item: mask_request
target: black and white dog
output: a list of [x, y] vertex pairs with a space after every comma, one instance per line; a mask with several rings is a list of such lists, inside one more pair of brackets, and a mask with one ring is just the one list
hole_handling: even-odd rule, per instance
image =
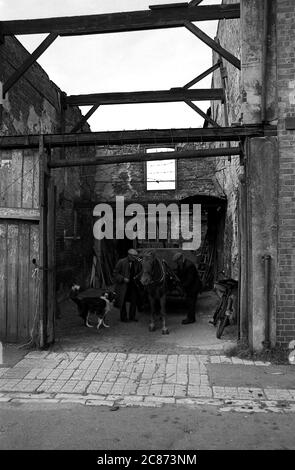
[[69, 297], [75, 302], [78, 308], [79, 314], [83, 319], [85, 327], [94, 327], [89, 322], [89, 318], [90, 314], [94, 314], [98, 317], [97, 330], [102, 326], [109, 327], [105, 322], [106, 317], [114, 305], [114, 303], [117, 295], [113, 292], [105, 292], [98, 296], [87, 296], [87, 291], [82, 291], [79, 285], [76, 284], [72, 285]]

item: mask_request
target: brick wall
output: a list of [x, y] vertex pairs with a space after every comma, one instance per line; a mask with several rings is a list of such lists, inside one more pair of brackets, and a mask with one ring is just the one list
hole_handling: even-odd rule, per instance
[[285, 345], [291, 340], [295, 338], [295, 205], [295, 130], [285, 131], [285, 117], [295, 117], [295, 52], [294, 48], [295, 40], [295, 3], [291, 0], [277, 0], [277, 82], [279, 101], [278, 100], [279, 117], [278, 126], [280, 175], [279, 180], [279, 248], [278, 263], [279, 267], [277, 325], [277, 334], [278, 342]]
[[[61, 91], [50, 79], [46, 73], [36, 62], [26, 73], [8, 92], [0, 109], [0, 135], [32, 134], [61, 132], [61, 108], [60, 103]], [[57, 216], [56, 220], [57, 242], [57, 284], [65, 283], [70, 276], [74, 275], [84, 265], [92, 244], [89, 240], [89, 234], [84, 228], [83, 221], [80, 221], [80, 233], [81, 239], [73, 240], [74, 230], [74, 206], [76, 202], [89, 197], [93, 189], [93, 177], [88, 167], [82, 168], [76, 167], [68, 169], [59, 169], [52, 172], [57, 188]], [[27, 51], [15, 37], [5, 37], [5, 44], [0, 46], [0, 80], [3, 84], [24, 61], [28, 55]], [[67, 109], [65, 117], [66, 132], [70, 131], [73, 126], [81, 119], [81, 113], [78, 107], [73, 107]], [[64, 151], [65, 158], [71, 158], [87, 156], [94, 154], [92, 149], [74, 147]], [[61, 149], [52, 150], [52, 157], [62, 157]], [[90, 128], [86, 123], [85, 130]], [[20, 179], [19, 184], [23, 184]], [[82, 216], [78, 214], [78, 219]]]
[[[145, 162], [99, 166], [97, 167], [95, 181], [96, 181], [95, 192], [97, 202], [115, 200], [115, 196], [121, 195], [125, 197], [128, 202], [133, 201], [134, 198], [148, 202], [154, 202], [170, 200], [179, 200], [192, 195], [197, 194], [208, 196], [224, 197], [221, 189], [216, 180], [216, 170], [214, 161], [211, 159], [190, 159], [177, 161], [177, 181], [176, 190], [147, 191], [146, 186], [146, 177]], [[146, 148], [139, 145], [127, 145], [120, 147], [114, 146], [97, 150], [97, 155], [106, 155], [113, 156], [123, 154], [145, 153]], [[193, 144], [182, 144], [175, 146], [175, 150], [192, 150], [195, 148]], [[159, 144], [159, 148], [164, 147]], [[170, 157], [173, 158], [173, 152]]]
[[[241, 82], [238, 78], [238, 72], [227, 62], [229, 90], [227, 96], [229, 123], [238, 122], [249, 124], [261, 122], [261, 104], [262, 86], [266, 92], [266, 121], [278, 125], [278, 142], [279, 184], [277, 205], [278, 217], [268, 229], [273, 232], [278, 231], [277, 246], [270, 246], [269, 250], [278, 250], [277, 258], [273, 259], [273, 274], [276, 287], [274, 320], [276, 329], [276, 342], [284, 346], [295, 337], [295, 266], [294, 262], [295, 248], [294, 240], [295, 234], [295, 210], [292, 205], [295, 200], [295, 159], [294, 154], [295, 130], [286, 130], [285, 118], [295, 117], [295, 53], [294, 49], [295, 37], [295, 3], [291, 0], [268, 1], [269, 13], [267, 52], [267, 83], [262, 85], [263, 33], [262, 27], [263, 17], [263, 2], [256, 0], [241, 0], [243, 22], [240, 26], [238, 20], [219, 21], [218, 34], [220, 44], [242, 59]], [[240, 170], [237, 159], [233, 158], [231, 162], [221, 159], [217, 163], [217, 169], [226, 164], [226, 170], [218, 179], [228, 198], [228, 209], [225, 241], [227, 264], [231, 261], [233, 266], [233, 250], [227, 250], [231, 245], [231, 233], [234, 239], [235, 225], [233, 221], [237, 212], [237, 193], [239, 184], [238, 177]], [[213, 117], [224, 125], [224, 117], [220, 105], [213, 104]], [[216, 70], [213, 82], [215, 86], [221, 85], [220, 78]], [[222, 3], [233, 3], [227, 0]], [[251, 157], [258, 158], [259, 154]], [[242, 44], [241, 51], [238, 44]], [[253, 319], [255, 323], [255, 311]]]

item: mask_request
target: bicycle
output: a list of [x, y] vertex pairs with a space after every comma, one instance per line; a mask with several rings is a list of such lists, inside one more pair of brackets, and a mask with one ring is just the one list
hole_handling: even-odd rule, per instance
[[226, 326], [230, 325], [235, 323], [236, 319], [236, 303], [238, 287], [238, 281], [231, 279], [226, 279], [218, 281], [214, 284], [214, 288], [217, 294], [221, 299], [213, 315], [213, 321], [208, 322], [217, 327], [216, 333], [216, 337], [220, 339]]

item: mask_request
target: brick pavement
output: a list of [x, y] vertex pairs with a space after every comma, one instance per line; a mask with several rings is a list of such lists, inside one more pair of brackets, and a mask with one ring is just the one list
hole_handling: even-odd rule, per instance
[[194, 354], [148, 354], [68, 351], [68, 352], [35, 351], [27, 354], [12, 367], [0, 368], [0, 402], [25, 403], [66, 403], [70, 402], [90, 406], [146, 406], [157, 407], [169, 404], [194, 407], [204, 405], [218, 406], [221, 411], [262, 412], [274, 412], [283, 413], [295, 411], [295, 384], [293, 389], [248, 387], [210, 386], [207, 365], [212, 364], [267, 366], [271, 363], [230, 358], [222, 355]]

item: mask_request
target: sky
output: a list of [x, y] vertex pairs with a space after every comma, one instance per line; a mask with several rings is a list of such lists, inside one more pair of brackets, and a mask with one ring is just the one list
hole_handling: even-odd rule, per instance
[[[212, 65], [212, 50], [185, 28], [170, 29], [71, 37], [59, 37], [38, 60], [53, 82], [69, 95], [108, 92], [167, 90], [174, 87], [181, 87], [207, 69]], [[92, 131], [169, 128], [203, 127], [203, 119], [184, 103], [164, 103], [162, 104], [146, 104], [101, 106], [88, 121]], [[177, 2], [175, 0], [22, 0], [0, 0], [0, 16], [2, 21], [9, 20], [95, 14], [125, 11], [145, 10], [151, 5]], [[17, 37], [31, 53], [47, 35], [27, 35]], [[216, 31], [217, 21], [198, 22], [199, 27], [214, 39]], [[197, 84], [193, 88], [211, 88], [211, 75]], [[222, 0], [203, 0], [202, 5], [220, 4]], [[197, 102], [198, 106], [205, 112], [209, 106], [209, 102]], [[90, 107], [80, 107], [84, 115]]]

